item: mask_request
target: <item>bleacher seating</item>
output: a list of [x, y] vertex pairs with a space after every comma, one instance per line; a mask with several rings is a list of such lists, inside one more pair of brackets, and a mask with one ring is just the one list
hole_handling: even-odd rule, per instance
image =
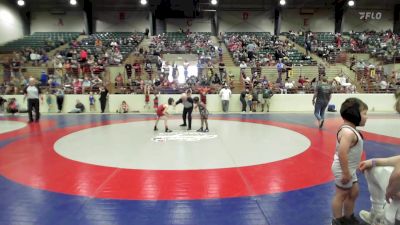
[[[276, 45], [272, 44], [273, 40], [273, 36], [268, 32], [226, 32], [224, 38], [226, 44], [228, 44], [229, 40], [232, 36], [239, 36], [242, 41], [244, 46], [248, 44], [251, 40], [256, 40], [258, 46], [259, 48], [257, 53], [256, 51], [256, 57], [258, 60], [261, 56], [265, 56], [270, 53], [272, 60], [276, 61], [275, 53], [275, 49]], [[287, 49], [286, 53], [288, 58], [292, 64], [297, 65], [314, 65], [317, 63], [311, 59], [312, 58], [307, 59], [304, 54], [303, 54], [294, 48], [290, 48], [292, 49]], [[230, 51], [233, 58], [234, 51]], [[236, 62], [237, 66], [239, 63], [237, 60]], [[230, 50], [232, 49], [227, 48]]]
[[133, 52], [143, 39], [143, 33], [125, 32], [100, 32], [91, 35], [87, 38], [83, 39], [80, 43], [79, 47], [83, 47], [97, 58], [96, 44], [96, 40], [101, 40], [103, 46], [110, 47], [111, 42], [117, 42], [124, 60], [129, 54], [129, 53]]
[[[211, 33], [207, 32], [192, 32], [187, 34], [183, 32], [168, 32], [158, 36], [153, 39], [149, 47], [151, 52], [160, 51], [160, 47], [164, 53], [189, 53], [193, 51], [198, 51], [202, 52], [207, 51], [208, 47], [207, 44], [210, 39]], [[201, 42], [205, 44], [202, 49], [196, 49], [195, 42]]]
[[25, 48], [31, 48], [35, 50], [42, 50], [49, 51], [60, 46], [61, 45], [69, 42], [79, 37], [79, 32], [35, 32], [34, 34], [9, 42], [4, 45], [0, 46], [0, 53], [10, 53], [14, 51], [19, 51]]

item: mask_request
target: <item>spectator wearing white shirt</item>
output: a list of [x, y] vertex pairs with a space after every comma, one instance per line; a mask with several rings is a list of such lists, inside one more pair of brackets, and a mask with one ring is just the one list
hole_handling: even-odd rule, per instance
[[223, 90], [222, 88], [219, 94], [221, 98], [222, 102], [222, 106], [223, 112], [228, 112], [229, 108], [229, 101], [231, 97], [232, 93], [228, 86], [225, 83]]
[[39, 103], [39, 97], [43, 102], [43, 96], [41, 95], [41, 91], [39, 87], [36, 85], [36, 81], [35, 78], [30, 78], [29, 81], [29, 85], [25, 87], [24, 92], [24, 96], [25, 94], [24, 101], [27, 97], [29, 120], [30, 123], [33, 122], [33, 110], [35, 110], [35, 122], [38, 122], [40, 118]]
[[294, 88], [294, 84], [291, 80], [290, 82], [289, 79], [286, 79], [285, 84], [285, 88], [288, 89], [293, 89]]
[[242, 61], [239, 67], [240, 67], [240, 72], [243, 73], [244, 73], [246, 68], [247, 68], [247, 64], [243, 61]]
[[382, 79], [379, 84], [381, 90], [386, 90], [388, 88], [388, 84], [386, 80]]
[[342, 87], [344, 88], [347, 93], [349, 88], [352, 84], [349, 82], [347, 82], [347, 78], [343, 75], [345, 74], [341, 74], [339, 75], [340, 81], [341, 88]]

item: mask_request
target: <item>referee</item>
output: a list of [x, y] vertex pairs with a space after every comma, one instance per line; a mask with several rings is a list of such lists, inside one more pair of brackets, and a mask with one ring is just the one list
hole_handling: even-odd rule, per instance
[[40, 118], [39, 105], [39, 96], [42, 101], [43, 101], [43, 97], [41, 94], [40, 88], [36, 85], [36, 81], [34, 77], [29, 79], [29, 84], [28, 86], [24, 88], [24, 95], [25, 95], [24, 99], [28, 99], [27, 103], [28, 105], [29, 123], [33, 122], [33, 116], [32, 111], [35, 110], [35, 122], [38, 122]]

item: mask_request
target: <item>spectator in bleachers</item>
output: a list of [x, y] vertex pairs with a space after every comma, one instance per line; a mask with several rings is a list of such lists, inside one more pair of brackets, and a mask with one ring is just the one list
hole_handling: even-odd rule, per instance
[[342, 74], [339, 74], [340, 83], [341, 87], [346, 91], [344, 92], [348, 92], [349, 89], [352, 84], [349, 82], [344, 73], [340, 73]]
[[294, 81], [290, 81], [290, 79], [288, 78], [285, 79], [285, 83], [284, 85], [286, 90], [291, 90], [295, 88], [294, 82], [295, 83]]
[[243, 61], [241, 62], [239, 68], [240, 66], [240, 71], [241, 73], [245, 72], [246, 68], [247, 68], [247, 64]]
[[215, 73], [211, 80], [211, 83], [215, 85], [221, 85], [222, 83], [222, 82], [217, 73]]
[[32, 51], [30, 55], [30, 60], [32, 61], [32, 65], [35, 66], [37, 66], [39, 62], [40, 58], [40, 55], [33, 51]]
[[300, 76], [299, 74], [298, 85], [299, 83], [298, 87], [303, 88], [305, 88], [307, 82], [306, 81], [301, 74]]
[[20, 84], [20, 80], [13, 75], [11, 77], [10, 83], [9, 81], [10, 90], [12, 94], [19, 94], [19, 90], [21, 86]]
[[12, 69], [11, 70], [12, 66], [12, 60], [10, 59], [3, 61], [3, 71], [4, 73], [3, 80], [6, 84], [7, 83], [10, 81], [12, 72], [11, 73]]
[[81, 94], [82, 92], [82, 83], [79, 79], [75, 78], [74, 78], [72, 83], [73, 89], [73, 93], [76, 94]]
[[11, 65], [12, 69], [12, 75], [13, 75], [18, 78], [20, 78], [21, 74], [20, 71], [21, 73], [21, 64], [20, 60], [19, 60], [16, 58], [15, 57], [12, 61]]
[[85, 49], [81, 49], [81, 50], [79, 54], [80, 58], [80, 62], [86, 62], [88, 57], [88, 53]]
[[388, 82], [384, 79], [382, 79], [379, 83], [380, 90], [382, 91], [386, 91], [389, 87], [389, 86]]
[[374, 66], [371, 62], [368, 67], [369, 71], [369, 74], [371, 78], [375, 79], [376, 78], [375, 75], [376, 75], [375, 64]]
[[87, 61], [87, 63], [91, 68], [93, 66], [95, 62], [95, 58], [94, 55], [89, 55], [89, 57]]
[[153, 70], [151, 61], [148, 59], [147, 61], [146, 59], [145, 66], [145, 70], [148, 75], [148, 80], [152, 80], [153, 79], [152, 74], [153, 76]]
[[97, 64], [96, 62], [92, 68], [92, 73], [94, 77], [103, 77], [102, 75], [104, 71], [105, 70], [103, 65], [98, 63]]
[[95, 44], [95, 46], [100, 48], [100, 46], [101, 48], [103, 44], [101, 40], [101, 39], [96, 39]]
[[222, 61], [219, 62], [219, 68], [218, 66], [219, 71], [219, 75], [221, 80], [227, 79], [226, 78], [226, 70], [225, 63]]
[[124, 79], [121, 73], [119, 73], [115, 78], [115, 87], [118, 89], [120, 89], [124, 87]]
[[114, 65], [118, 65], [122, 62], [123, 58], [123, 57], [119, 49], [120, 48], [114, 48], [114, 51], [112, 52], [111, 61], [109, 63]]
[[352, 57], [350, 59], [350, 70], [353, 70], [354, 71], [353, 67], [355, 66], [356, 62], [355, 56], [353, 54]]
[[128, 79], [131, 79], [132, 73], [132, 65], [130, 63], [126, 63], [128, 64], [125, 64], [124, 68], [125, 66], [125, 69], [126, 75]]
[[49, 60], [49, 58], [46, 53], [45, 53], [41, 55], [39, 62], [40, 64], [44, 64], [48, 62]]
[[5, 107], [4, 107], [6, 102], [8, 101], [1, 96], [0, 97], [0, 112], [4, 112]]
[[43, 86], [48, 86], [48, 83], [49, 77], [44, 70], [41, 72], [40, 79], [40, 85]]
[[305, 38], [304, 47], [306, 50], [306, 55], [308, 56], [311, 51], [312, 51], [311, 46], [312, 48], [312, 41], [311, 39], [312, 33], [309, 33], [305, 35]]
[[246, 48], [248, 56], [248, 57], [251, 61], [254, 57], [254, 54], [256, 50], [257, 47], [255, 43], [253, 42], [249, 43], [246, 47]]
[[278, 75], [277, 83], [281, 83], [282, 81], [282, 74], [284, 71], [284, 66], [285, 66], [282, 61], [283, 60], [279, 60], [278, 64], [276, 65], [277, 69]]
[[83, 80], [81, 85], [82, 87], [82, 94], [84, 94], [90, 91], [91, 89], [91, 85], [92, 87], [91, 80], [90, 82], [89, 76], [85, 76]]
[[320, 80], [321, 76], [326, 76], [326, 71], [325, 66], [321, 63], [319, 64], [318, 65], [318, 72], [319, 78]]

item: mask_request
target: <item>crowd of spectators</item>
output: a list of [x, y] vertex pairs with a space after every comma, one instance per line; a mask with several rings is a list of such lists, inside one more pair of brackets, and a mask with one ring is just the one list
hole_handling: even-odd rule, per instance
[[[293, 64], [291, 55], [294, 51], [294, 45], [287, 40], [283, 41], [267, 33], [231, 33], [221, 34], [220, 44], [212, 42], [208, 33], [188, 33], [163, 34], [153, 37], [149, 49], [136, 48], [143, 38], [143, 34], [133, 33], [103, 33], [92, 35], [80, 41], [74, 40], [70, 42], [69, 48], [58, 52], [50, 59], [45, 54], [39, 55], [41, 60], [35, 61], [30, 60], [25, 57], [36, 52], [28, 50], [20, 52], [15, 52], [12, 58], [3, 64], [5, 84], [0, 87], [0, 93], [11, 94], [18, 94], [28, 82], [29, 77], [24, 76], [23, 66], [32, 63], [32, 65], [46, 64], [45, 69], [41, 73], [39, 80], [42, 87], [49, 88], [49, 92], [53, 92], [59, 87], [65, 88], [65, 93], [73, 93], [77, 94], [93, 92], [97, 92], [100, 86], [114, 83], [114, 93], [144, 93], [145, 86], [150, 86], [154, 92], [169, 93], [178, 93], [187, 88], [192, 88], [195, 92], [205, 86], [210, 86], [208, 93], [217, 93], [225, 84], [232, 89], [237, 87], [253, 89], [260, 86], [267, 87], [276, 93], [310, 93], [322, 76], [326, 76], [324, 66], [319, 65], [319, 75], [310, 74], [296, 78], [292, 74], [292, 68]], [[351, 69], [370, 74], [369, 78], [375, 78], [372, 82], [363, 75], [359, 82], [371, 88], [371, 84], [381, 87], [394, 88], [398, 86], [398, 76], [392, 76], [384, 75], [381, 65], [376, 66], [352, 60]], [[319, 42], [317, 38], [333, 38], [327, 34], [300, 33], [290, 32], [289, 37], [295, 37], [304, 36], [305, 47], [311, 51], [323, 52], [327, 49], [341, 49], [341, 35], [333, 35], [334, 43]], [[336, 92], [354, 93], [356, 89], [354, 85], [350, 83], [348, 77], [341, 73], [329, 82]], [[196, 53], [198, 57], [197, 62], [169, 62], [164, 59], [164, 53]], [[222, 43], [225, 43], [235, 62], [240, 67], [240, 74], [234, 74], [227, 69], [222, 59]], [[117, 75], [114, 80], [105, 80], [105, 68], [110, 65], [124, 66], [125, 72]], [[278, 80], [270, 80], [261, 74], [264, 66], [276, 66], [278, 76]], [[135, 53], [139, 60], [123, 63], [129, 53]], [[190, 67], [195, 68], [197, 76], [193, 72]], [[239, 78], [239, 83], [235, 82], [235, 77]], [[307, 46], [310, 41], [311, 47]], [[371, 71], [375, 71], [373, 76]]]
[[262, 66], [272, 66], [279, 62], [278, 61], [280, 58], [285, 64], [293, 63], [293, 59], [297, 60], [304, 60], [304, 64], [307, 64], [310, 59], [309, 57], [300, 54], [288, 40], [284, 41], [280, 40], [277, 36], [273, 36], [268, 33], [224, 33], [222, 37], [227, 47], [233, 58], [235, 64], [239, 66], [242, 62], [249, 63], [258, 63]]
[[128, 33], [123, 37], [117, 37], [113, 38], [112, 33], [101, 33], [92, 35], [87, 38], [80, 41], [76, 40], [72, 40], [67, 49], [56, 52], [52, 58], [47, 57], [46, 53], [37, 56], [36, 58], [41, 60], [32, 60], [32, 54], [37, 54], [32, 51], [30, 58], [26, 58], [30, 50], [29, 48], [22, 52], [14, 52], [12, 58], [3, 62], [4, 74], [4, 83], [0, 89], [1, 93], [10, 94], [20, 94], [22, 89], [26, 85], [29, 78], [24, 75], [25, 70], [24, 67], [41, 65], [43, 69], [39, 79], [41, 88], [50, 88], [49, 92], [53, 92], [59, 87], [65, 88], [66, 93], [73, 93], [78, 94], [93, 91], [98, 91], [100, 85], [107, 85], [103, 82], [105, 79], [105, 68], [110, 65], [120, 65], [130, 52], [127, 51], [137, 51], [137, 45], [143, 40], [143, 35], [136, 33]]
[[375, 92], [381, 92], [386, 93], [393, 92], [400, 87], [400, 73], [394, 70], [390, 71], [386, 71], [382, 63], [378, 65], [374, 65], [373, 63], [369, 63], [364, 60], [355, 60], [354, 56], [352, 56], [351, 62], [351, 69], [353, 69], [356, 74], [356, 77], [361, 86], [366, 93]]

